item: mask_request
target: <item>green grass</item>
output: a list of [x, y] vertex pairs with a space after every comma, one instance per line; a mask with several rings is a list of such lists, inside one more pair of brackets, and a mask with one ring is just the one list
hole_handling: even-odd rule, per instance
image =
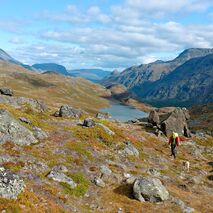
[[78, 173], [69, 175], [77, 184], [77, 187], [73, 189], [71, 188], [69, 184], [61, 182], [60, 184], [63, 188], [65, 193], [68, 194], [76, 196], [84, 196], [84, 195], [87, 191], [90, 185], [90, 181], [81, 173]]

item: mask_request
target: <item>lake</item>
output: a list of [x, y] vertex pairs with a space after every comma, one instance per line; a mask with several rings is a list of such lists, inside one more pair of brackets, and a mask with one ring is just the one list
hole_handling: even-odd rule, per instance
[[100, 111], [105, 113], [109, 113], [112, 117], [112, 119], [118, 120], [122, 122], [127, 122], [125, 121], [141, 118], [148, 117], [148, 114], [142, 111], [137, 109], [130, 106], [129, 106], [114, 102], [110, 102], [111, 106], [110, 107], [101, 109]]

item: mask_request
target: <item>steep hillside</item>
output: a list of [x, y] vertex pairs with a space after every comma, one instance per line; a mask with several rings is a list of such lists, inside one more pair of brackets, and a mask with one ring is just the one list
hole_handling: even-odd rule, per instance
[[193, 49], [188, 49], [182, 52], [178, 57], [173, 60], [165, 62], [161, 61], [157, 61], [153, 63], [147, 64], [142, 64], [139, 66], [130, 67], [119, 74], [117, 73], [113, 74], [108, 78], [104, 79], [102, 82], [103, 85], [107, 86], [114, 83], [122, 84], [126, 86], [126, 87], [130, 89], [134, 87], [139, 87], [142, 89], [140, 90], [147, 89], [147, 88], [149, 84], [146, 82], [153, 82], [163, 78], [169, 73], [184, 63], [188, 60], [192, 58], [198, 57], [205, 56], [209, 54], [213, 54], [213, 49], [211, 49], [191, 48]]
[[139, 88], [134, 88], [135, 93], [144, 100], [154, 104], [161, 105], [178, 105], [187, 106], [205, 103], [213, 103], [213, 55], [208, 55], [204, 57], [193, 58], [177, 68], [171, 73], [161, 80], [155, 82], [151, 84], [147, 90]]
[[0, 61], [3, 61], [11, 63], [18, 64], [20, 65], [21, 63], [13, 58], [3, 50], [1, 48], [0, 50]]
[[27, 70], [20, 66], [13, 64], [2, 62], [0, 62], [0, 87], [8, 87], [13, 89], [16, 91], [16, 95], [21, 96], [40, 99], [48, 103], [49, 105], [57, 107], [62, 104], [66, 103], [89, 111], [94, 111], [107, 105], [107, 101], [101, 98], [102, 95], [104, 97], [105, 89], [100, 86], [92, 84], [91, 82], [79, 78], [67, 77], [62, 75], [58, 75], [53, 73], [42, 74], [34, 72]]

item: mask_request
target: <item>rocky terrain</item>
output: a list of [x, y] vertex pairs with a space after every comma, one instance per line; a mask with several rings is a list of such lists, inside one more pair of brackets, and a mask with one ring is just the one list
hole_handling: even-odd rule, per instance
[[[103, 80], [102, 85], [109, 86], [112, 84], [122, 84], [126, 86], [129, 92], [134, 94], [139, 99], [153, 105], [160, 106], [191, 106], [197, 104], [212, 103], [212, 87], [213, 89], [212, 80], [212, 70], [213, 64], [212, 57], [213, 49], [206, 49], [192, 48], [184, 51], [176, 58], [174, 60], [165, 62], [163, 61], [158, 61], [148, 64], [143, 64], [139, 66], [130, 67], [119, 74], [120, 73], [114, 73], [109, 77]], [[199, 99], [195, 98], [200, 95]]]
[[[211, 136], [204, 134], [185, 134], [188, 129], [188, 110], [179, 108], [167, 108], [154, 111], [150, 114], [149, 119], [139, 119], [138, 121], [125, 123], [109, 120], [106, 115], [99, 114], [95, 116], [99, 109], [107, 105], [107, 101], [102, 98], [109, 92], [99, 86], [77, 78], [66, 77], [54, 73], [40, 74], [33, 73], [18, 66], [2, 62], [0, 68], [0, 110], [0, 211], [5, 212], [116, 212], [122, 213], [133, 212], [204, 212], [208, 213], [213, 211], [213, 178], [212, 169], [213, 141]], [[193, 136], [184, 140], [179, 149], [176, 161], [170, 155], [170, 148], [168, 144], [168, 139], [165, 135], [171, 134], [171, 128], [186, 136]], [[190, 161], [190, 171], [185, 170], [183, 166], [183, 161]], [[182, 126], [177, 126], [176, 120]]]

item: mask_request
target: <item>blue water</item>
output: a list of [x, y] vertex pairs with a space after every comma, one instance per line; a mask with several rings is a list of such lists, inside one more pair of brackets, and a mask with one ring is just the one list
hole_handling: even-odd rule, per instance
[[101, 112], [109, 113], [112, 117], [112, 119], [118, 120], [122, 122], [125, 122], [129, 120], [137, 119], [141, 118], [148, 117], [148, 114], [142, 111], [135, 108], [129, 106], [123, 105], [119, 103], [112, 102], [110, 107], [101, 109]]

